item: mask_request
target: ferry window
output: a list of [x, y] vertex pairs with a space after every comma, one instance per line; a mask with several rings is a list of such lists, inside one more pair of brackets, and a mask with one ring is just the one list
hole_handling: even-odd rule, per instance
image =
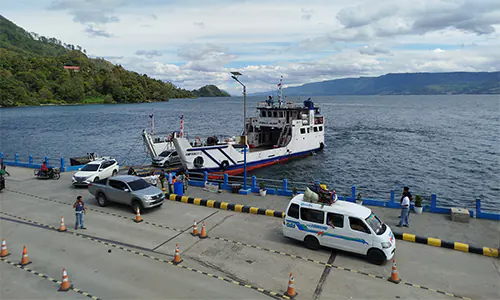
[[318, 127], [314, 127], [313, 130], [314, 128], [314, 132], [318, 132]]
[[279, 117], [282, 118], [284, 117], [284, 115], [282, 111], [279, 112]]
[[321, 126], [319, 126], [319, 130], [320, 132], [323, 131], [323, 127]]
[[278, 112], [276, 111], [273, 112], [273, 117], [277, 118], [278, 116]]
[[324, 213], [323, 211], [315, 210], [307, 208], [302, 207], [300, 210], [300, 215], [302, 220], [320, 224], [324, 224]]
[[305, 128], [301, 128], [300, 130], [301, 134], [305, 134]]
[[287, 215], [290, 217], [297, 219], [299, 219], [299, 205], [297, 204], [292, 204], [288, 210]]
[[307, 133], [310, 133], [310, 128], [307, 128]]
[[327, 216], [327, 225], [329, 225], [334, 224], [332, 225], [336, 228], [343, 228], [344, 222], [344, 216], [340, 214], [332, 213], [328, 213]]
[[268, 117], [272, 117], [272, 112], [270, 111], [268, 111], [267, 114]]
[[358, 231], [370, 234], [371, 233], [370, 231], [363, 221], [357, 218], [351, 217], [349, 217], [350, 227], [352, 230], [357, 231]]
[[266, 117], [266, 111], [261, 111], [261, 117]]

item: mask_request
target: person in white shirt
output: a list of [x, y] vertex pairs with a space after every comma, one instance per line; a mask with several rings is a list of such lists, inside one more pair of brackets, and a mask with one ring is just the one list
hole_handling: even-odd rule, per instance
[[153, 170], [149, 178], [150, 182], [151, 185], [156, 187], [159, 179], [159, 175], [156, 175], [154, 171]]
[[403, 226], [403, 222], [405, 227], [409, 227], [408, 221], [408, 217], [410, 206], [410, 198], [406, 195], [405, 195], [401, 202], [401, 208], [402, 208], [401, 212], [401, 216], [399, 224], [396, 226], [400, 227]]

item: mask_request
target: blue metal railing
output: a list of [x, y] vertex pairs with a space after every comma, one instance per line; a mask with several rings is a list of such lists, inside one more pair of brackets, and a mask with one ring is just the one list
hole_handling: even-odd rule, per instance
[[[400, 208], [399, 197], [396, 197], [396, 190], [392, 189], [388, 192], [365, 189], [360, 194], [354, 185], [349, 188], [343, 189], [342, 191], [336, 190], [339, 199], [345, 201], [356, 202], [356, 200], [362, 200], [364, 205], [391, 208]], [[314, 182], [306, 182], [294, 181], [287, 179], [273, 179], [259, 178], [253, 176], [247, 179], [247, 185], [254, 194], [259, 192], [261, 183], [263, 183], [267, 193], [271, 195], [290, 196], [300, 193]], [[64, 157], [57, 160], [52, 160], [47, 156], [43, 157], [34, 157], [30, 155], [27, 157], [20, 157], [17, 153], [13, 155], [7, 156], [2, 152], [0, 152], [0, 159], [6, 166], [15, 166], [33, 168], [41, 168], [41, 162], [45, 161], [51, 167], [57, 167], [59, 164], [61, 172], [75, 171], [82, 166], [66, 166]], [[214, 183], [218, 183], [221, 189], [228, 190], [241, 189], [244, 177], [224, 174], [188, 172], [190, 177], [189, 184], [194, 186], [205, 187], [205, 182]], [[452, 208], [448, 207], [438, 206], [437, 201], [437, 194], [426, 192], [419, 195], [423, 198], [423, 211], [434, 213], [446, 214], [450, 214]], [[500, 221], [500, 214], [492, 212], [483, 211], [481, 207], [481, 199], [475, 199], [475, 207], [470, 206], [468, 207], [471, 217]], [[381, 195], [387, 193], [389, 199], [383, 200], [365, 197], [370, 194]], [[415, 204], [411, 204], [412, 209]]]

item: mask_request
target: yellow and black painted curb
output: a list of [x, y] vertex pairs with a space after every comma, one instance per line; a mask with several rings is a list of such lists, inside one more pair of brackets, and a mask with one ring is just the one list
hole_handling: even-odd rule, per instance
[[232, 203], [216, 201], [217, 200], [208, 200], [200, 198], [196, 198], [165, 193], [169, 200], [174, 201], [208, 207], [238, 212], [269, 216], [271, 217], [284, 218], [286, 213], [281, 212], [271, 209], [267, 209]]
[[[281, 218], [285, 218], [285, 213], [270, 209], [266, 209], [248, 206], [239, 204], [235, 204], [213, 200], [207, 200], [200, 198], [195, 198], [173, 194], [167, 194], [166, 193], [168, 200], [220, 209], [233, 211], [243, 213], [249, 213]], [[499, 258], [499, 249], [487, 247], [478, 247], [463, 243], [457, 242], [448, 242], [437, 238], [423, 237], [412, 234], [394, 232], [396, 239], [450, 249], [465, 252], [477, 254], [486, 256]], [[73, 204], [65, 202], [13, 190], [7, 188], [6, 191], [40, 199], [52, 202], [71, 206]], [[98, 209], [91, 208], [87, 208], [88, 210], [124, 219], [135, 220], [135, 218], [124, 216]], [[146, 224], [179, 232], [183, 232], [185, 230], [147, 221], [143, 221]]]
[[[175, 264], [171, 261], [161, 259], [148, 254], [125, 247], [103, 239], [90, 236], [71, 231], [67, 231], [66, 233], [70, 234], [108, 246], [132, 253], [141, 256], [145, 257], [182, 268], [208, 276], [214, 278], [256, 290], [264, 294], [272, 296], [275, 298], [291, 299], [288, 296], [270, 291], [244, 283], [236, 281], [184, 266], [180, 264]], [[207, 239], [219, 240], [256, 249], [305, 261], [331, 268], [358, 274], [381, 280], [387, 281], [386, 277], [336, 265], [331, 264], [298, 255], [291, 254], [277, 250], [270, 249], [250, 244], [244, 242], [236, 241], [221, 237], [207, 236]], [[430, 291], [456, 298], [466, 300], [471, 300], [470, 298], [461, 296], [408, 282], [404, 281], [400, 282], [406, 285], [412, 287]], [[57, 228], [55, 227], [3, 212], [0, 213], [19, 220], [38, 226], [57, 231]], [[145, 251], [154, 252], [149, 249], [145, 249]], [[137, 246], [130, 246], [137, 248]]]
[[[234, 280], [202, 271], [180, 264], [176, 264], [169, 260], [165, 260], [155, 256], [116, 244], [103, 239], [98, 238], [68, 230], [63, 233], [77, 236], [84, 239], [89, 240], [111, 247], [115, 248], [164, 263], [197, 273], [216, 279], [218, 279], [233, 284], [255, 290], [265, 295], [270, 296], [276, 299], [289, 299], [291, 298], [283, 294], [267, 290], [247, 283]], [[58, 229], [55, 227], [21, 217], [3, 212], [0, 213], [34, 225], [55, 231]], [[87, 293], [74, 288], [71, 289], [93, 299], [97, 299]], [[61, 282], [51, 278], [50, 279], [54, 282], [61, 284]], [[15, 265], [23, 269], [28, 270], [27, 268]], [[3, 258], [0, 258], [3, 261], [7, 261]]]
[[478, 247], [472, 246], [468, 244], [457, 242], [449, 242], [436, 238], [418, 236], [413, 234], [405, 233], [400, 233], [394, 232], [396, 239], [417, 243], [430, 245], [432, 246], [445, 248], [459, 251], [473, 253], [491, 257], [499, 257], [499, 250], [495, 248], [483, 247]]
[[[200, 198], [196, 198], [166, 193], [168, 199], [174, 201], [202, 206], [227, 210], [243, 213], [247, 213], [256, 214], [280, 218], [284, 218], [286, 213], [270, 209], [266, 209], [244, 205], [224, 202], [220, 202], [215, 200], [208, 200]], [[396, 239], [439, 247], [465, 252], [473, 253], [491, 257], [499, 257], [499, 249], [486, 247], [478, 247], [458, 242], [448, 242], [440, 239], [428, 237], [423, 237], [412, 234], [394, 232]]]
[[[1, 261], [33, 274], [34, 275], [60, 285], [62, 282], [47, 275], [20, 265], [17, 263], [15, 263], [4, 258], [0, 258], [0, 262]], [[94, 300], [97, 300], [101, 298], [99, 298], [79, 289], [75, 288], [72, 286], [70, 286], [70, 290], [71, 290]]]

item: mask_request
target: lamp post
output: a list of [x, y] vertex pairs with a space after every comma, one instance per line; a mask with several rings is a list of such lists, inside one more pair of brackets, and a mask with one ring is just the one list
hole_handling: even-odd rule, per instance
[[244, 156], [244, 183], [243, 188], [246, 192], [247, 188], [247, 168], [246, 164], [247, 148], [247, 139], [246, 118], [246, 86], [239, 80], [237, 76], [243, 75], [241, 73], [237, 72], [231, 72], [232, 74], [231, 78], [232, 78], [239, 83], [243, 87], [244, 107], [243, 125], [244, 125], [243, 131], [244, 141], [244, 150], [243, 148]]

